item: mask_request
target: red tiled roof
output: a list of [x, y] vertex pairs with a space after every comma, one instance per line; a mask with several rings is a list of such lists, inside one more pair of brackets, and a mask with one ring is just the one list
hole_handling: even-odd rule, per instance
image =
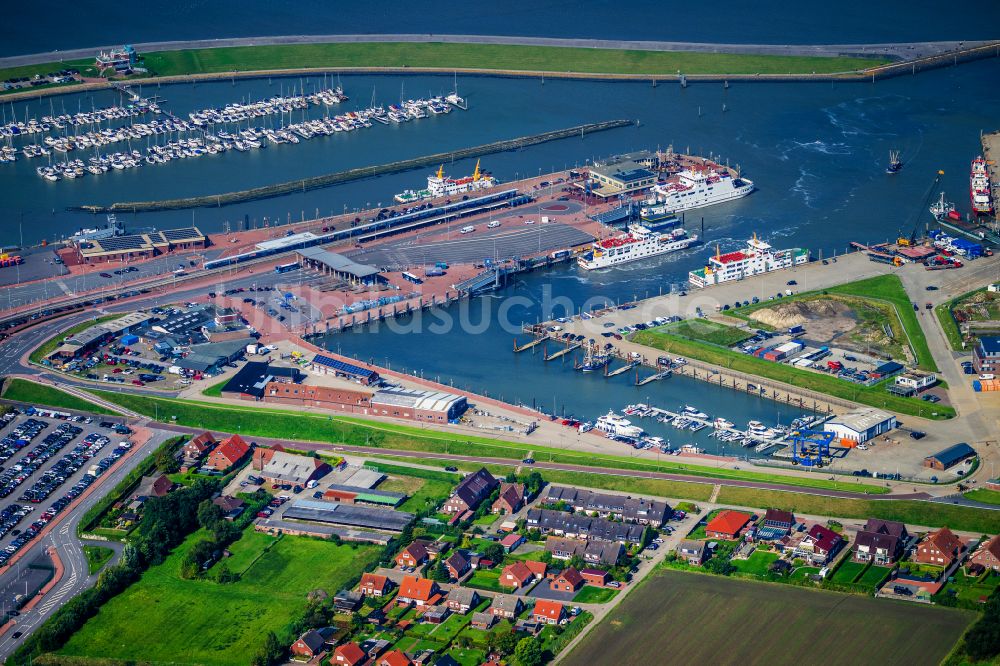
[[946, 527], [927, 534], [926, 540], [934, 545], [941, 552], [949, 556], [954, 556], [962, 547], [962, 543], [961, 539]]
[[433, 596], [435, 587], [434, 581], [424, 578], [420, 578], [412, 576], [404, 576], [400, 586], [398, 596], [404, 598], [413, 599], [421, 601], [427, 601]]
[[501, 579], [502, 580], [508, 577], [512, 577], [522, 585], [530, 581], [534, 575], [532, 571], [527, 567], [525, 563], [520, 561], [507, 566], [502, 570]]
[[371, 573], [364, 573], [360, 582], [360, 587], [367, 588], [371, 588], [374, 590], [384, 591], [387, 586], [388, 580], [387, 576]]
[[533, 613], [534, 615], [543, 617], [548, 619], [557, 620], [562, 616], [564, 608], [562, 604], [554, 601], [541, 599], [536, 602]]
[[735, 536], [750, 521], [751, 516], [741, 512], [730, 510], [725, 510], [717, 514], [714, 519], [707, 524], [706, 528], [706, 532], [715, 532]]
[[512, 533], [505, 536], [499, 543], [506, 548], [508, 548], [516, 544], [524, 538], [516, 533]]
[[531, 573], [539, 577], [544, 576], [547, 570], [547, 566], [544, 562], [531, 560], [526, 560], [524, 563]]
[[223, 456], [230, 464], [234, 464], [245, 456], [249, 452], [250, 448], [248, 444], [237, 433], [222, 442], [212, 453], [213, 456], [218, 455]]
[[584, 581], [583, 578], [578, 570], [572, 567], [569, 567], [561, 572], [560, 577], [572, 585], [577, 586], [581, 585]]
[[191, 446], [202, 453], [208, 449], [214, 443], [215, 439], [213, 435], [210, 432], [206, 431], [193, 438], [188, 442], [187, 446]]
[[386, 666], [410, 666], [412, 663], [410, 659], [400, 650], [396, 649], [386, 653], [379, 659], [378, 664]]
[[419, 542], [413, 542], [406, 547], [399, 555], [408, 554], [418, 562], [419, 562], [428, 557], [427, 549]]
[[[348, 666], [355, 666], [363, 662], [367, 658], [365, 653], [355, 642], [348, 642], [337, 647], [334, 651], [334, 657], [330, 662], [334, 664], [345, 664]], [[336, 658], [341, 656], [341, 661]]]

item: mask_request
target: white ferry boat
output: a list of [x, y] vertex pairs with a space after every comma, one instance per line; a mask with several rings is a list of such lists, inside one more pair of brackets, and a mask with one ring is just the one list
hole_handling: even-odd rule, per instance
[[600, 417], [596, 420], [595, 428], [609, 435], [637, 438], [643, 435], [643, 431], [640, 427], [632, 425], [629, 420], [610, 411], [608, 414]]
[[800, 248], [776, 250], [769, 244], [760, 240], [755, 236], [747, 242], [747, 248], [723, 254], [717, 249], [716, 256], [710, 257], [705, 267], [689, 273], [689, 283], [700, 288], [719, 283], [731, 281], [807, 263], [809, 259], [809, 250]]
[[596, 241], [592, 244], [591, 248], [578, 257], [578, 265], [587, 270], [593, 270], [682, 250], [696, 243], [698, 239], [697, 235], [688, 236], [682, 228], [665, 233], [655, 232], [641, 225], [634, 224], [629, 226], [627, 233], [612, 238]]
[[480, 170], [480, 164], [478, 160], [474, 172], [471, 176], [455, 179], [444, 176], [443, 164], [434, 175], [428, 176], [426, 189], [416, 191], [407, 189], [393, 198], [400, 203], [410, 203], [426, 199], [448, 196], [488, 189], [496, 186], [497, 182], [494, 177]]
[[655, 185], [652, 189], [652, 196], [644, 202], [640, 210], [640, 218], [644, 221], [658, 221], [684, 211], [708, 206], [744, 197], [750, 194], [755, 188], [751, 180], [739, 177], [733, 177], [727, 170], [717, 170], [711, 167], [691, 167], [680, 172], [676, 181]]

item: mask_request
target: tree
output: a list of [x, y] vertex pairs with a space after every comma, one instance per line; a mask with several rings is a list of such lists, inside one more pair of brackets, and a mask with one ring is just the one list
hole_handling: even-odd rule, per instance
[[280, 662], [284, 659], [285, 653], [285, 648], [281, 645], [273, 631], [269, 631], [265, 640], [265, 643], [258, 651], [251, 662], [253, 666], [271, 666]]
[[427, 576], [432, 580], [438, 582], [446, 582], [450, 580], [450, 575], [448, 571], [441, 560], [439, 559], [436, 563], [428, 568]]
[[160, 472], [166, 474], [171, 474], [180, 470], [180, 462], [170, 449], [166, 448], [161, 448], [156, 452], [154, 462], [156, 469]]
[[502, 655], [509, 655], [513, 653], [516, 648], [518, 640], [516, 635], [513, 630], [508, 628], [506, 631], [500, 631], [496, 632], [495, 637], [494, 649]]
[[493, 542], [484, 548], [482, 554], [483, 557], [497, 563], [501, 562], [504, 558], [504, 548], [498, 543]]
[[515, 659], [520, 666], [539, 666], [543, 660], [543, 656], [541, 647], [537, 641], [532, 637], [527, 637], [520, 640], [517, 644], [514, 653]]
[[542, 553], [540, 557], [540, 561], [548, 566], [552, 565], [553, 559], [552, 552], [547, 550]]
[[223, 519], [223, 513], [221, 508], [208, 499], [204, 499], [198, 506], [197, 511], [197, 521], [200, 526], [211, 531], [217, 523]]
[[728, 576], [735, 572], [736, 568], [728, 558], [724, 557], [713, 557], [705, 563], [704, 568], [712, 573], [720, 575]]

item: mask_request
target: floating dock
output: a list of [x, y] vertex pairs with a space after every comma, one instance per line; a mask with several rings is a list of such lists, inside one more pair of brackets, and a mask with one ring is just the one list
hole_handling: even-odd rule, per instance
[[556, 352], [551, 355], [546, 354], [542, 359], [547, 362], [554, 360], [572, 352], [582, 347], [582, 343], [573, 343], [562, 349]]

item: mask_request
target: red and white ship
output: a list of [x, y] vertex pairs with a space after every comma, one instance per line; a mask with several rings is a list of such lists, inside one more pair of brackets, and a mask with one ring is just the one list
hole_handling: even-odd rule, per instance
[[587, 270], [593, 270], [685, 249], [698, 241], [697, 235], [688, 235], [682, 228], [665, 233], [654, 232], [641, 225], [633, 224], [629, 228], [627, 233], [594, 242], [591, 248], [577, 258], [578, 265]]
[[972, 160], [970, 178], [970, 201], [973, 215], [993, 215], [994, 209], [986, 160], [981, 156]]

